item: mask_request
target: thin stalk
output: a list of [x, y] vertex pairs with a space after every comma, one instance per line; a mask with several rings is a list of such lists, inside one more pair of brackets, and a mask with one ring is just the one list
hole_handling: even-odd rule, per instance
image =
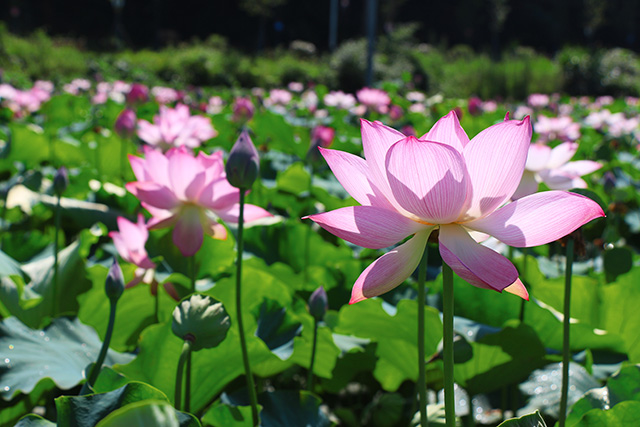
[[53, 308], [52, 317], [59, 313], [60, 308], [59, 305], [59, 293], [60, 293], [58, 281], [58, 258], [59, 246], [58, 239], [59, 241], [60, 224], [61, 196], [58, 196], [54, 214], [55, 231], [54, 236], [54, 254], [53, 277]]
[[[184, 404], [185, 411], [190, 412], [190, 405], [192, 374], [191, 376], [192, 368], [192, 356], [190, 351], [187, 355], [186, 366], [185, 393], [185, 406]], [[196, 269], [195, 256], [191, 256], [189, 259], [189, 272], [191, 280], [191, 292], [195, 294], [196, 288]]]
[[110, 312], [108, 325], [105, 337], [97, 360], [91, 369], [86, 382], [81, 389], [80, 395], [84, 395], [90, 393], [90, 391], [98, 377], [103, 363], [106, 357], [107, 351], [108, 351], [114, 328], [116, 312], [117, 300], [110, 300]]
[[428, 256], [428, 242], [424, 249], [423, 255], [418, 268], [418, 296], [417, 294], [418, 310], [417, 318], [418, 324], [418, 385], [419, 403], [421, 426], [425, 427], [428, 425], [427, 410], [426, 368], [425, 365], [426, 361], [425, 346], [425, 295], [426, 293], [425, 286]]
[[565, 285], [563, 331], [563, 351], [562, 374], [562, 383], [559, 422], [559, 427], [565, 427], [565, 422], [567, 409], [568, 389], [569, 384], [570, 330], [570, 311], [571, 289], [572, 268], [574, 252], [574, 239], [570, 237], [567, 239], [566, 252]]
[[[527, 272], [528, 256], [529, 252], [528, 248], [523, 248], [523, 263], [522, 274], [521, 276], [525, 282], [526, 286], [530, 286], [528, 279]], [[525, 307], [526, 300], [521, 298], [520, 304], [521, 302], [519, 317], [520, 322], [524, 322], [526, 305]]]
[[237, 260], [236, 283], [236, 309], [242, 355], [248, 391], [250, 398], [252, 410], [252, 415], [253, 425], [257, 426], [259, 421], [258, 414], [258, 407], [257, 396], [253, 378], [251, 371], [244, 330], [242, 316], [242, 300], [241, 287], [242, 269], [243, 241], [245, 190], [241, 188], [240, 192], [237, 247], [238, 249]]
[[180, 410], [182, 389], [182, 379], [184, 368], [185, 361], [188, 360], [189, 356], [191, 353], [191, 347], [192, 341], [187, 339], [184, 343], [180, 357], [178, 363], [176, 378], [174, 400], [174, 404], [176, 409]]
[[0, 212], [0, 217], [1, 229], [2, 233], [0, 235], [0, 250], [2, 250], [4, 237], [6, 231], [8, 231], [8, 227], [6, 227], [6, 221], [7, 203], [7, 199], [8, 193], [4, 194], [2, 210]]
[[454, 384], [453, 371], [454, 373], [454, 363], [453, 340], [454, 335], [453, 326], [454, 297], [453, 294], [453, 271], [447, 264], [443, 262], [443, 348], [444, 370], [444, 385], [445, 405], [446, 427], [455, 427], [456, 422], [455, 413]]
[[156, 289], [156, 293], [154, 297], [154, 311], [155, 323], [159, 323], [159, 293], [157, 287]]
[[[312, 232], [312, 228], [307, 226], [307, 232], [305, 238], [304, 268], [303, 269], [303, 280], [305, 284], [308, 283], [309, 275], [308, 271], [309, 267], [310, 259], [310, 240]], [[309, 182], [308, 190], [309, 196], [309, 200], [311, 200], [311, 195], [313, 184], [313, 179], [315, 168], [311, 165], [311, 172]], [[314, 212], [309, 212], [310, 214]]]
[[308, 373], [307, 388], [309, 391], [313, 391], [313, 381], [314, 377], [313, 375], [313, 371], [315, 360], [317, 344], [318, 326], [318, 322], [314, 317], [314, 326], [312, 346], [310, 365]]

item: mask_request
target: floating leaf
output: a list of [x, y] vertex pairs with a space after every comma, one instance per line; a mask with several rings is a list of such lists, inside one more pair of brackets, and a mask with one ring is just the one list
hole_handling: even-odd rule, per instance
[[312, 394], [304, 391], [299, 392], [295, 391], [276, 391], [274, 392], [267, 392], [260, 394], [259, 401], [263, 407], [260, 416], [263, 425], [273, 427], [308, 426], [320, 427], [329, 426], [331, 423], [324, 413], [320, 409], [320, 399]]
[[282, 360], [286, 360], [293, 354], [294, 348], [294, 338], [299, 335], [302, 329], [302, 325], [286, 308], [279, 305], [276, 301], [269, 299], [265, 299], [260, 307], [259, 314], [256, 312], [257, 322], [257, 327], [255, 335], [264, 341], [268, 348], [277, 356]]
[[96, 425], [96, 427], [146, 426], [163, 427], [200, 427], [200, 422], [193, 415], [179, 412], [174, 409], [170, 404], [162, 401], [143, 401], [130, 404], [111, 413]]
[[524, 415], [520, 417], [507, 420], [498, 425], [501, 427], [545, 427], [547, 426], [539, 411], [534, 411], [536, 412], [530, 414]]
[[[12, 316], [0, 322], [0, 358], [4, 363], [0, 364], [0, 392], [3, 399], [8, 400], [18, 392], [30, 393], [39, 381], [45, 378], [51, 378], [60, 389], [68, 389], [80, 383], [83, 379], [83, 371], [88, 364], [95, 361], [102, 344], [94, 330], [83, 324], [77, 319], [57, 318], [45, 330], [32, 330]], [[126, 363], [132, 359], [131, 355], [109, 351], [104, 364]]]

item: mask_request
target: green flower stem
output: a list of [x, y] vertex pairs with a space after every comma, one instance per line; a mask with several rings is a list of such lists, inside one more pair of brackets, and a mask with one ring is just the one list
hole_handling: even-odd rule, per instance
[[308, 374], [307, 384], [307, 388], [309, 391], [313, 391], [313, 371], [315, 360], [317, 344], [318, 326], [318, 322], [314, 317], [314, 324], [313, 337], [310, 364]]
[[[191, 384], [192, 378], [191, 374], [192, 370], [192, 359], [191, 352], [187, 353], [186, 366], [185, 393], [185, 406], [184, 404], [185, 411], [189, 412], [190, 410]], [[196, 267], [195, 256], [191, 256], [189, 259], [189, 272], [191, 280], [191, 292], [195, 294], [196, 288]]]
[[559, 422], [559, 426], [564, 427], [565, 423], [567, 408], [568, 391], [569, 381], [570, 347], [570, 311], [571, 289], [572, 268], [574, 252], [574, 241], [572, 237], [568, 237], [566, 248], [565, 288], [564, 303], [563, 336], [563, 351], [562, 374], [562, 381]]
[[246, 189], [240, 188], [239, 212], [237, 242], [237, 260], [236, 283], [236, 313], [243, 361], [248, 391], [252, 409], [252, 415], [253, 425], [257, 426], [259, 422], [257, 396], [249, 360], [243, 324], [242, 313], [242, 303], [241, 286], [242, 270], [243, 240], [245, 193]]
[[0, 250], [2, 249], [5, 232], [9, 231], [7, 226], [6, 228], [6, 222], [7, 202], [8, 192], [4, 194], [2, 210], [0, 212], [0, 221], [1, 227], [0, 232], [1, 230], [0, 237]]
[[54, 236], [54, 254], [53, 277], [53, 309], [52, 316], [56, 316], [57, 313], [58, 315], [60, 310], [59, 303], [59, 293], [60, 293], [58, 281], [58, 262], [59, 242], [60, 222], [61, 200], [61, 196], [58, 196], [54, 214], [55, 231]]
[[89, 394], [99, 375], [102, 365], [104, 362], [109, 347], [113, 332], [115, 322], [116, 312], [117, 300], [110, 300], [110, 314], [106, 334], [98, 357], [96, 363], [92, 366], [87, 380], [81, 390], [80, 395]]
[[425, 295], [426, 293], [425, 286], [428, 256], [428, 243], [426, 243], [423, 255], [418, 268], [418, 296], [417, 294], [418, 310], [417, 318], [418, 324], [418, 385], [419, 403], [421, 426], [425, 427], [428, 425], [427, 410], [426, 368], [425, 341]]
[[444, 369], [444, 387], [445, 405], [446, 427], [455, 427], [456, 423], [455, 412], [454, 385], [454, 379], [453, 377], [454, 367], [453, 336], [454, 338], [453, 323], [454, 300], [453, 291], [453, 271], [447, 264], [443, 262], [443, 347]]
[[[309, 280], [309, 275], [308, 271], [310, 262], [310, 243], [311, 235], [313, 231], [311, 227], [308, 227], [305, 239], [304, 267], [303, 268], [303, 283], [307, 284]], [[311, 171], [309, 181], [308, 192], [309, 196], [309, 200], [312, 200], [311, 196], [313, 185], [313, 179], [315, 171], [315, 167], [311, 166]], [[308, 213], [311, 214], [312, 210]]]
[[175, 389], [174, 400], [174, 404], [176, 409], [180, 410], [181, 401], [182, 385], [182, 379], [184, 368], [185, 361], [188, 360], [191, 353], [191, 348], [192, 340], [186, 339], [183, 345], [182, 351], [179, 359], [177, 368]]

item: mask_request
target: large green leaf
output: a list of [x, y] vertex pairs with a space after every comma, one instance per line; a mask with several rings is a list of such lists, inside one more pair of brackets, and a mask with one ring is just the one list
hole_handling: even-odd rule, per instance
[[621, 337], [624, 341], [629, 360], [634, 363], [640, 363], [640, 339], [638, 339], [638, 332], [640, 329], [640, 295], [640, 287], [637, 286], [640, 279], [640, 268], [636, 267], [629, 273], [618, 277], [617, 282], [609, 285], [604, 285], [602, 288], [601, 321], [602, 329]]
[[9, 313], [17, 317], [24, 323], [33, 328], [39, 328], [43, 326], [48, 317], [54, 317], [61, 314], [76, 314], [78, 309], [77, 295], [90, 288], [90, 283], [85, 276], [84, 261], [91, 245], [97, 241], [100, 231], [93, 231], [86, 229], [80, 234], [79, 239], [59, 252], [58, 283], [57, 301], [54, 301], [53, 272], [54, 257], [49, 250], [40, 257], [22, 266], [23, 271], [28, 274], [32, 280], [26, 285], [21, 278], [16, 276], [2, 278], [0, 285], [0, 302]]
[[298, 319], [289, 311], [284, 307], [280, 306], [277, 302], [270, 299], [265, 299], [260, 307], [259, 312], [254, 314], [257, 319], [257, 327], [255, 335], [264, 341], [268, 348], [277, 356], [282, 360], [286, 360], [293, 354], [294, 348], [294, 338], [299, 335], [302, 329], [302, 325]]
[[620, 403], [611, 409], [607, 410], [593, 409], [586, 413], [574, 426], [577, 427], [590, 427], [613, 426], [633, 426], [637, 424], [640, 419], [640, 402], [636, 401], [626, 401]]
[[23, 272], [19, 263], [15, 260], [0, 250], [0, 277], [4, 277], [14, 275], [20, 276], [24, 276], [24, 272]]
[[[252, 410], [251, 406], [236, 406], [229, 404], [218, 402], [206, 412], [202, 418], [203, 425], [210, 425], [216, 427], [253, 427], [252, 414]], [[259, 411], [262, 408], [259, 404]]]
[[[72, 321], [66, 318], [57, 318], [44, 330], [30, 329], [12, 316], [0, 322], [0, 360], [4, 360], [4, 364], [0, 365], [0, 392], [3, 399], [7, 400], [19, 392], [30, 393], [39, 381], [45, 378], [51, 378], [60, 389], [68, 389], [83, 381], [83, 371], [89, 363], [95, 362], [102, 344], [94, 330], [76, 320]], [[129, 355], [109, 351], [104, 364], [126, 363], [133, 358]]]
[[320, 399], [313, 394], [303, 391], [276, 391], [262, 393], [259, 397], [259, 402], [262, 404], [263, 408], [260, 414], [262, 425], [272, 427], [309, 426], [320, 427], [329, 426], [331, 423], [327, 417], [320, 408]]
[[55, 427], [57, 424], [47, 420], [37, 415], [29, 414], [20, 419], [18, 423], [14, 427]]
[[520, 417], [507, 420], [500, 424], [499, 427], [546, 427], [546, 424], [540, 413], [538, 411]]
[[12, 425], [25, 414], [31, 412], [35, 406], [43, 406], [47, 404], [49, 393], [56, 387], [54, 383], [51, 379], [45, 379], [40, 381], [28, 395], [22, 394], [15, 396], [9, 401], [0, 399], [0, 426]]
[[631, 401], [640, 402], [640, 365], [627, 366], [623, 368], [609, 379], [605, 387], [592, 389], [586, 392], [582, 398], [573, 405], [566, 421], [566, 425], [569, 427], [576, 425], [580, 425], [580, 421], [586, 413], [594, 409], [607, 410], [613, 408], [618, 404], [625, 401]]
[[[340, 311], [338, 324], [335, 329], [336, 333], [355, 336], [370, 339], [377, 344], [376, 353], [378, 360], [373, 373], [384, 389], [388, 391], [396, 391], [402, 382], [406, 380], [416, 381], [418, 377], [417, 336], [417, 305], [415, 300], [401, 300], [397, 307], [397, 312], [392, 315], [386, 312], [381, 299], [370, 299], [356, 304], [343, 307]], [[427, 355], [433, 355], [437, 350], [437, 346], [442, 338], [442, 325], [438, 311], [426, 306], [425, 321], [425, 350]]]
[[118, 409], [111, 413], [98, 423], [96, 427], [146, 426], [163, 427], [198, 427], [202, 424], [193, 415], [179, 412], [174, 409], [170, 404], [162, 401], [143, 401], [137, 402]]
[[509, 384], [517, 383], [528, 376], [535, 369], [545, 365], [545, 349], [534, 330], [529, 326], [514, 320], [506, 323], [504, 328], [496, 333], [486, 335], [474, 342], [470, 342], [473, 354], [470, 360], [463, 363], [455, 363], [454, 372], [455, 381], [466, 389], [470, 395], [491, 392]]

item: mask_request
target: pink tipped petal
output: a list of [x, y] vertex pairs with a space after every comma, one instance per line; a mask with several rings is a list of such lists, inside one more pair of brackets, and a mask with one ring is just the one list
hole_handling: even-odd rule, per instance
[[173, 190], [177, 198], [184, 201], [194, 201], [201, 191], [205, 181], [205, 173], [200, 164], [190, 153], [178, 152], [169, 159], [169, 179]]
[[258, 206], [249, 204], [245, 204], [244, 211], [244, 219], [247, 224], [251, 222], [259, 219], [268, 217], [272, 217], [273, 215], [264, 209]]
[[203, 229], [206, 234], [215, 239], [220, 240], [226, 240], [228, 236], [226, 228], [221, 224], [217, 223], [215, 220], [209, 219], [208, 223]]
[[439, 142], [450, 146], [455, 149], [460, 153], [462, 153], [469, 140], [468, 136], [460, 124], [456, 112], [452, 111], [436, 122], [429, 132], [421, 137], [419, 140]]
[[513, 201], [519, 199], [528, 195], [536, 193], [538, 190], [539, 184], [536, 178], [534, 173], [526, 170], [524, 171], [521, 181], [518, 187], [514, 193], [512, 197]]
[[156, 126], [148, 122], [147, 120], [142, 119], [137, 122], [138, 127], [137, 134], [140, 139], [149, 144], [154, 146], [162, 143], [162, 136], [159, 128]]
[[545, 145], [540, 144], [536, 143], [537, 144], [530, 144], [527, 157], [525, 169], [528, 171], [536, 172], [547, 168], [551, 154], [551, 148]]
[[549, 169], [553, 169], [558, 168], [570, 161], [576, 152], [578, 148], [578, 144], [574, 142], [565, 142], [552, 149], [550, 153], [550, 157], [548, 163], [546, 167]]
[[354, 285], [349, 305], [387, 292], [399, 285], [411, 275], [418, 265], [424, 252], [427, 239], [432, 229], [428, 229], [417, 234], [408, 241], [382, 256], [369, 265], [359, 277]]
[[159, 184], [169, 187], [170, 186], [168, 173], [169, 174], [168, 168], [169, 164], [168, 158], [159, 150], [148, 148], [145, 151], [145, 168], [149, 178], [146, 180], [154, 181]]
[[466, 216], [470, 218], [478, 218], [489, 214], [505, 202], [512, 196], [519, 184], [523, 173], [531, 138], [532, 131], [528, 116], [522, 121], [512, 120], [496, 124], [482, 131], [467, 144], [464, 152], [467, 168], [472, 184], [472, 194], [471, 205]]
[[128, 158], [130, 162], [131, 167], [138, 181], [147, 181], [152, 179], [147, 173], [145, 167], [145, 159], [135, 156], [131, 154], [128, 154]]
[[519, 278], [515, 281], [515, 282], [503, 290], [507, 292], [515, 295], [527, 301], [529, 301], [529, 294], [526, 288]]
[[516, 281], [518, 277], [518, 271], [508, 259], [487, 247], [476, 243], [460, 225], [445, 225], [440, 228], [439, 240], [440, 244], [440, 253], [443, 259], [459, 276], [472, 285], [482, 288], [496, 290], [500, 292]]
[[180, 202], [168, 188], [155, 182], [147, 181], [142, 182], [132, 182], [125, 185], [126, 189], [139, 199], [142, 202], [155, 207], [168, 210], [177, 207]]
[[342, 208], [328, 212], [309, 216], [312, 220], [331, 233], [343, 239], [360, 246], [373, 249], [381, 249], [395, 244], [408, 236], [424, 230], [427, 226], [407, 218], [397, 212], [370, 206], [356, 206]]
[[200, 211], [196, 208], [186, 208], [182, 213], [178, 219], [172, 234], [174, 244], [178, 247], [183, 256], [192, 256], [199, 250], [203, 242], [203, 228], [200, 219]]
[[223, 210], [239, 202], [239, 189], [230, 185], [226, 178], [221, 178], [207, 184], [202, 190], [198, 197], [198, 203], [213, 210]]
[[537, 193], [517, 200], [504, 206], [485, 218], [464, 224], [473, 229], [490, 234], [506, 244], [517, 247], [530, 247], [545, 244], [558, 239], [570, 233], [581, 226], [596, 218], [604, 216], [604, 212], [596, 202], [582, 195], [560, 191], [546, 191], [548, 192]]
[[387, 175], [394, 198], [402, 208], [426, 222], [434, 224], [448, 223], [456, 220], [464, 206], [467, 195], [468, 182], [464, 163], [462, 158], [458, 152], [450, 146], [438, 143], [420, 141], [413, 137], [408, 137], [394, 144], [388, 152], [387, 157]]
[[369, 179], [369, 169], [366, 161], [359, 157], [342, 151], [327, 149], [320, 147], [319, 149], [335, 176], [349, 194], [359, 203], [364, 206], [374, 206], [385, 208], [392, 209], [391, 205], [387, 200]]
[[379, 122], [370, 122], [361, 118], [361, 129], [363, 146], [363, 150], [369, 170], [369, 177], [375, 186], [387, 197], [390, 192], [385, 171], [386, 158], [387, 152], [394, 143], [405, 138], [405, 135], [398, 131], [388, 127]]

